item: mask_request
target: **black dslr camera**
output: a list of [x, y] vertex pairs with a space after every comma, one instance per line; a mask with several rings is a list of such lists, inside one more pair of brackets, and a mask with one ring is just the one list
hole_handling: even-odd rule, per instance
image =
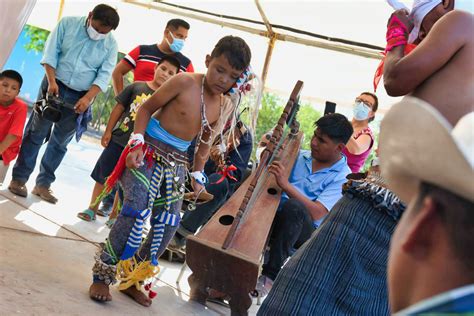
[[64, 102], [60, 98], [53, 95], [47, 94], [44, 98], [36, 102], [34, 106], [34, 111], [43, 118], [50, 121], [55, 123], [59, 121], [62, 115], [61, 112], [61, 106], [64, 106]]

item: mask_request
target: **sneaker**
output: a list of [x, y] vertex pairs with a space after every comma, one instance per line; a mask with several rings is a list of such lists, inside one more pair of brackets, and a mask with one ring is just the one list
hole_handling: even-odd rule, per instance
[[42, 186], [40, 186], [36, 185], [32, 191], [32, 194], [39, 196], [42, 199], [50, 203], [55, 204], [56, 204], [58, 200], [53, 194], [52, 190], [49, 188]]
[[260, 299], [264, 299], [269, 293], [273, 285], [273, 280], [272, 280], [268, 277], [264, 275], [260, 275], [257, 281], [256, 287], [254, 293], [253, 291], [252, 296], [257, 297]]
[[8, 187], [9, 191], [16, 195], [23, 197], [27, 197], [28, 192], [24, 182], [22, 182], [18, 180], [12, 179]]

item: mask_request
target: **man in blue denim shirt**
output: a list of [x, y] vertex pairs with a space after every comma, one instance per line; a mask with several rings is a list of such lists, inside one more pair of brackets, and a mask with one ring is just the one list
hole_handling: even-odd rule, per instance
[[310, 151], [301, 149], [289, 178], [285, 177], [285, 170], [284, 163], [274, 162], [269, 168], [269, 172], [275, 175], [276, 181], [284, 192], [273, 225], [268, 262], [263, 265], [262, 273], [257, 284], [258, 295], [263, 296], [268, 293], [273, 282], [285, 261], [292, 253], [295, 248], [299, 248], [311, 235], [342, 195], [342, 184], [346, 182], [346, 175], [351, 172], [347, 164], [347, 160], [342, 151], [353, 132], [352, 126], [345, 116], [336, 113], [324, 116], [315, 123], [316, 129], [312, 137]]
[[116, 41], [110, 32], [118, 27], [119, 21], [119, 16], [114, 8], [100, 3], [85, 17], [66, 17], [62, 19], [50, 34], [45, 45], [44, 55], [41, 62], [45, 69], [46, 75], [41, 84], [38, 99], [42, 99], [46, 94], [58, 96], [64, 103], [72, 105], [73, 109], [61, 105], [61, 119], [55, 123], [45, 119], [35, 112], [31, 115], [27, 124], [19, 156], [12, 172], [13, 178], [8, 188], [12, 193], [24, 197], [28, 196], [25, 185], [35, 166], [39, 150], [52, 129], [48, 145], [41, 161], [40, 172], [36, 180], [36, 185], [32, 193], [51, 203], [56, 203], [57, 199], [52, 193], [50, 186], [55, 180], [55, 172], [67, 151], [67, 146], [75, 134], [78, 141], [91, 114], [90, 106], [93, 100], [100, 91], [106, 91], [113, 70], [116, 63], [118, 50]]

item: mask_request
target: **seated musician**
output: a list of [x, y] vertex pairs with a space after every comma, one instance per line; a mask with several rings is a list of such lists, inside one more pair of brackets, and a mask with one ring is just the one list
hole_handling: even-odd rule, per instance
[[289, 178], [285, 177], [285, 163], [277, 161], [272, 163], [268, 170], [275, 176], [277, 183], [284, 192], [273, 223], [268, 260], [263, 266], [262, 274], [258, 280], [256, 290], [259, 296], [263, 297], [267, 294], [286, 259], [290, 257], [295, 248], [299, 248], [304, 242], [310, 238], [312, 233], [320, 224], [334, 205], [342, 197], [342, 186], [346, 181], [346, 176], [351, 172], [347, 164], [347, 160], [342, 152], [353, 132], [352, 126], [345, 116], [337, 113], [324, 116], [315, 122], [315, 129], [311, 142], [311, 151], [301, 149]]
[[[206, 191], [213, 195], [213, 199], [205, 203], [197, 204], [194, 210], [187, 209], [184, 213], [176, 233], [167, 248], [175, 250], [183, 249], [185, 245], [186, 236], [195, 234], [198, 229], [208, 221], [233, 193], [241, 182], [248, 165], [252, 151], [252, 138], [251, 134], [241, 120], [238, 119], [232, 135], [230, 127], [224, 133], [224, 139], [228, 139], [227, 149], [223, 157], [221, 153], [219, 144], [215, 144], [210, 151], [210, 157], [205, 166], [204, 170], [209, 179], [206, 185]], [[194, 146], [191, 146], [189, 150], [194, 150]], [[223, 168], [227, 168], [227, 172], [223, 172]]]

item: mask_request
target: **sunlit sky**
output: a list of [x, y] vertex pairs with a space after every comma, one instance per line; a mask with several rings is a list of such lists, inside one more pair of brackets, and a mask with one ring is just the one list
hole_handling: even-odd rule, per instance
[[[350, 107], [355, 97], [362, 91], [372, 91], [372, 79], [379, 60], [372, 59], [288, 42], [277, 41], [272, 57], [266, 85], [267, 89], [277, 92], [286, 98], [298, 79], [304, 81], [303, 98], [310, 101], [317, 108], [321, 110], [326, 99], [337, 102], [339, 112], [350, 112]], [[284, 25], [324, 35], [352, 40], [385, 47], [385, 34], [387, 20], [393, 10], [382, 0], [363, 1], [353, 0], [340, 1], [336, 0], [330, 1], [260, 1], [270, 23]], [[127, 52], [140, 44], [151, 44], [161, 41], [165, 24], [170, 19], [179, 16], [116, 1], [102, 1], [117, 8], [121, 18], [120, 24], [114, 34], [118, 41], [120, 51]], [[252, 66], [257, 73], [261, 74], [267, 49], [268, 39], [263, 37], [189, 18], [184, 18], [192, 25], [183, 53], [192, 60], [197, 72], [205, 72], [204, 58], [222, 36], [231, 34], [243, 37], [252, 49]], [[182, 5], [222, 14], [261, 20], [259, 13], [253, 1], [171, 1]], [[38, 1], [27, 23], [48, 29], [55, 26], [58, 12], [59, 1], [38, 0]], [[75, 15], [86, 15], [99, 1], [66, 0], [62, 16]], [[397, 100], [386, 95], [382, 84], [377, 91], [380, 101], [382, 113]], [[410, 7], [412, 1], [403, 1]], [[264, 26], [251, 26], [264, 30]]]

